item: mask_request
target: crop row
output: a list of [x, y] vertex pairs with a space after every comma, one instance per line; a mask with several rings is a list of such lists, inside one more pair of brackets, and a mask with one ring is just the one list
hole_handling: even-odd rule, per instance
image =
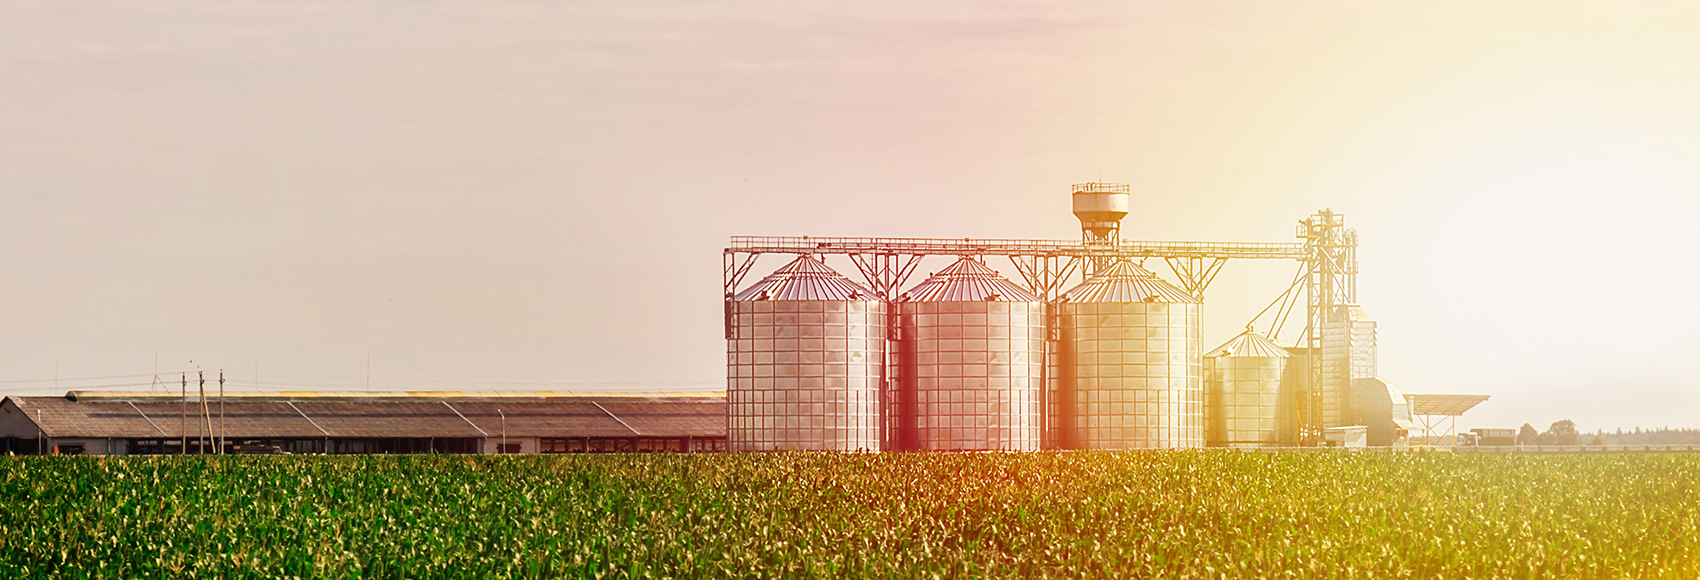
[[1700, 578], [1700, 455], [1454, 456], [1443, 454], [1267, 454], [1220, 452], [1069, 453], [1019, 454], [767, 454], [581, 456], [45, 457], [0, 459], [0, 568], [19, 578], [464, 578], [933, 577]]

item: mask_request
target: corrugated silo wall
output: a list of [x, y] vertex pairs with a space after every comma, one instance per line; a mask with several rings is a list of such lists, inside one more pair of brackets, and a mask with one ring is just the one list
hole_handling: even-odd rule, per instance
[[1067, 369], [1063, 364], [1061, 323], [1059, 305], [1053, 302], [1047, 305], [1045, 336], [1045, 380], [1043, 445], [1044, 449], [1072, 449], [1063, 428], [1066, 409], [1072, 402], [1064, 399], [1068, 393], [1064, 390], [1069, 384]]
[[1316, 396], [1315, 386], [1310, 384], [1312, 380], [1311, 369], [1317, 355], [1317, 349], [1302, 347], [1285, 347], [1291, 355], [1283, 372], [1282, 385], [1283, 400], [1288, 402], [1285, 411], [1278, 416], [1278, 428], [1282, 436], [1280, 446], [1295, 446], [1299, 444], [1300, 413], [1315, 415], [1320, 413], [1320, 402], [1304, 396], [1306, 392]]
[[1291, 394], [1285, 387], [1286, 369], [1292, 357], [1219, 355], [1205, 357], [1203, 366], [1206, 397], [1206, 444], [1213, 447], [1275, 446], [1281, 443], [1292, 421], [1282, 421], [1282, 417], [1292, 415]]
[[1322, 360], [1323, 380], [1320, 389], [1322, 412], [1322, 423], [1324, 427], [1348, 426], [1361, 424], [1359, 403], [1354, 396], [1352, 381], [1359, 378], [1373, 378], [1377, 374], [1375, 321], [1354, 320], [1343, 310], [1322, 326]]
[[1322, 373], [1322, 383], [1320, 387], [1323, 427], [1332, 427], [1356, 425], [1357, 417], [1355, 411], [1357, 406], [1353, 400], [1351, 357], [1353, 342], [1352, 322], [1348, 320], [1333, 319], [1323, 324], [1321, 345]]
[[1058, 407], [1061, 412], [1059, 444], [1070, 448], [1091, 449], [1193, 448], [1204, 445], [1202, 368], [1199, 353], [1199, 305], [1195, 303], [1105, 303], [1059, 303], [1061, 326], [1061, 369]]
[[1045, 303], [1039, 302], [1000, 302], [943, 301], [899, 303], [901, 326], [899, 348], [899, 392], [893, 403], [900, 449], [1038, 451], [1041, 444], [1041, 409]]
[[728, 440], [732, 451], [763, 451], [793, 449], [850, 451], [881, 449], [879, 402], [884, 366], [885, 305], [878, 301], [775, 300], [777, 301], [731, 301], [733, 336], [728, 342]]

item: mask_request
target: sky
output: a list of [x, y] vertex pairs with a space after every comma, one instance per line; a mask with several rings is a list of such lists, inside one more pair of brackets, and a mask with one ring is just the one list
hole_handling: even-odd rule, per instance
[[[1126, 239], [1292, 242], [1296, 221], [1327, 207], [1360, 232], [1358, 300], [1379, 324], [1381, 377], [1408, 393], [1481, 393], [1493, 398], [1459, 420], [1460, 428], [1574, 420], [1581, 430], [1700, 426], [1700, 307], [1693, 298], [1700, 267], [1700, 55], [1700, 7], [1681, 2], [926, 2], [175, 1], [8, 2], [0, 7], [0, 367], [0, 393], [61, 392], [78, 385], [152, 389], [152, 375], [225, 371], [231, 388], [722, 389], [721, 253], [733, 234], [1078, 239], [1068, 186], [1098, 180], [1131, 184], [1133, 212], [1123, 224]], [[1205, 343], [1225, 342], [1288, 286], [1294, 263], [1231, 261], [1206, 294]], [[773, 256], [758, 264], [756, 277], [784, 263]]]

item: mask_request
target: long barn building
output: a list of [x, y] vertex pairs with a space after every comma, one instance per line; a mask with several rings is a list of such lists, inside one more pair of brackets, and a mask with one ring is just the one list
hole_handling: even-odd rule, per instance
[[291, 392], [231, 394], [225, 397], [181, 397], [159, 392], [125, 393], [74, 391], [64, 396], [11, 396], [0, 400], [0, 452], [15, 454], [57, 453], [98, 455], [211, 453], [222, 449], [227, 452], [283, 452], [299, 454], [552, 453], [705, 452], [726, 450], [726, 407], [724, 393], [577, 393], [543, 392], [470, 393], [454, 392]]

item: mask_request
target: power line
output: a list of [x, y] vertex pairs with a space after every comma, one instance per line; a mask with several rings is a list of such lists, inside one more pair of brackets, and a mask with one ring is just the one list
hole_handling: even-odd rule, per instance
[[150, 377], [154, 375], [149, 373], [142, 374], [101, 376], [95, 377], [63, 378], [29, 379], [0, 380], [0, 384], [42, 383], [48, 383], [58, 381], [62, 382], [67, 381], [100, 380], [110, 379]]
[[[672, 387], [683, 388], [719, 385], [719, 381], [640, 381], [606, 382], [578, 381], [568, 382], [516, 381], [484, 381], [449, 379], [411, 379], [304, 373], [288, 373], [268, 371], [263, 377], [256, 377], [252, 384], [259, 388], [292, 388], [330, 390], [425, 390], [444, 389], [493, 390], [497, 389], [536, 390], [590, 388], [659, 388]], [[51, 379], [22, 379], [0, 380], [0, 385], [9, 385], [25, 389], [84, 390], [138, 388], [156, 389], [159, 383], [157, 374], [127, 374], [86, 377]]]

